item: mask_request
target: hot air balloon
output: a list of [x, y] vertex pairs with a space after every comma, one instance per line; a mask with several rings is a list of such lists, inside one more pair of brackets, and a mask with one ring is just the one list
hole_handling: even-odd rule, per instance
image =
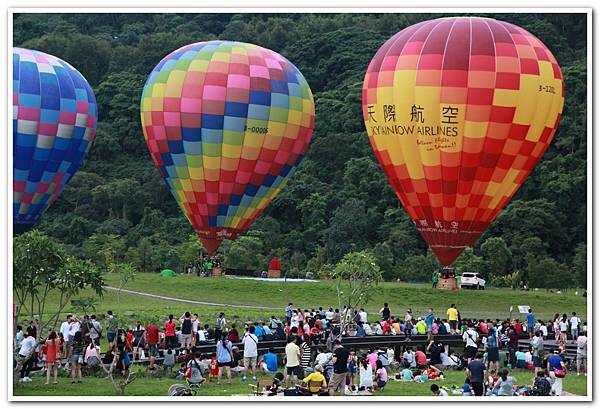
[[156, 166], [165, 180], [168, 187], [209, 253], [213, 253], [224, 239], [234, 239], [246, 230], [283, 187], [300, 163], [311, 139], [314, 125], [314, 105], [312, 93], [305, 79], [296, 67], [276, 52], [251, 44], [227, 41], [211, 41], [189, 44], [169, 54], [153, 69], [142, 91], [141, 112], [143, 130], [149, 150]]
[[68, 63], [58, 58], [42, 52], [20, 48], [13, 48], [13, 225], [15, 233], [24, 232], [37, 222], [43, 213], [57, 198], [81, 165], [94, 140], [97, 117], [97, 110], [95, 96], [90, 86], [83, 76]]
[[419, 23], [398, 32], [377, 51], [368, 68], [363, 85], [363, 115], [368, 134], [375, 153], [388, 179], [408, 214], [441, 263], [449, 266], [467, 246], [472, 246], [515, 193], [544, 153], [554, 135], [560, 120], [564, 99], [564, 85], [561, 71], [554, 56], [542, 42], [524, 29], [509, 23], [487, 18], [440, 18]]

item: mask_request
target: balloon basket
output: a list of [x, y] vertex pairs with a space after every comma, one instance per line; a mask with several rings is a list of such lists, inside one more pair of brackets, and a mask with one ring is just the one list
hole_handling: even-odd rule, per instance
[[269, 269], [267, 273], [267, 277], [270, 278], [280, 278], [281, 276], [281, 270], [271, 269]]
[[448, 290], [455, 291], [458, 289], [458, 285], [456, 279], [454, 278], [439, 278], [437, 286], [437, 288], [441, 289], [445, 289]]

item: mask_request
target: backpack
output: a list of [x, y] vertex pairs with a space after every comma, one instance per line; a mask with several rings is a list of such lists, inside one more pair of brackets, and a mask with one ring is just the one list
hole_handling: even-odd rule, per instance
[[551, 391], [551, 386], [549, 382], [544, 378], [542, 378], [536, 377], [533, 387], [532, 395], [537, 396], [549, 396]]

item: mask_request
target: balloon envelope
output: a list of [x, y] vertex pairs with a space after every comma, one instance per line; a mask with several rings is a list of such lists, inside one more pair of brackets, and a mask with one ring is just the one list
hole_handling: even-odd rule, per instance
[[169, 54], [154, 68], [144, 87], [141, 104], [141, 114], [143, 130], [152, 158], [172, 193], [208, 251], [212, 253], [225, 238], [234, 239], [246, 230], [283, 187], [302, 160], [311, 138], [314, 125], [314, 105], [312, 93], [306, 81], [297, 68], [282, 56], [270, 50], [251, 44], [226, 41], [211, 41], [187, 45]]
[[13, 47], [13, 221], [15, 232], [22, 232], [37, 222], [45, 210], [55, 201], [82, 163], [94, 140], [97, 117], [97, 110], [95, 96], [89, 84], [77, 70], [63, 60], [39, 51]]
[[392, 186], [409, 215], [442, 264], [450, 265], [467, 246], [472, 246], [517, 190], [546, 150], [554, 135], [561, 116], [564, 99], [564, 86], [561, 71], [554, 56], [541, 41], [525, 30], [512, 24], [487, 18], [459, 18], [425, 21], [406, 28], [389, 39], [378, 51], [368, 67], [363, 86], [363, 116], [373, 149]]

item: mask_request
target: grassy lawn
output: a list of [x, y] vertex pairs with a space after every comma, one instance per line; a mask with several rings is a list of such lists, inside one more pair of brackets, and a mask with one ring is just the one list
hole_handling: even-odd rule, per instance
[[[445, 312], [451, 303], [457, 303], [463, 317], [490, 318], [508, 318], [510, 305], [514, 306], [513, 317], [517, 314], [517, 305], [530, 305], [536, 314], [544, 318], [550, 318], [557, 312], [568, 312], [577, 311], [580, 316], [585, 317], [586, 307], [586, 299], [580, 295], [576, 296], [573, 291], [560, 294], [546, 292], [545, 290], [524, 292], [507, 289], [465, 290], [452, 291], [432, 289], [428, 285], [384, 282], [375, 290], [372, 301], [366, 306], [367, 312], [377, 313], [383, 302], [388, 302], [393, 313], [402, 314], [410, 306], [416, 314], [425, 314], [429, 307], [445, 316]], [[302, 308], [337, 306], [337, 299], [334, 282], [329, 281], [309, 282], [271, 282], [222, 278], [203, 278], [181, 275], [176, 277], [164, 278], [152, 273], [139, 273], [134, 280], [126, 285], [127, 289], [199, 301], [264, 306], [273, 306], [281, 316], [283, 307], [289, 301]], [[117, 277], [109, 274], [105, 279], [109, 285], [117, 286]], [[194, 308], [202, 310], [206, 307]], [[266, 316], [268, 312], [259, 315]]]
[[[225, 278], [200, 278], [193, 276], [180, 276], [167, 278], [151, 273], [139, 273], [134, 280], [126, 285], [125, 289], [189, 300], [237, 305], [273, 307], [273, 310], [198, 305], [157, 299], [129, 294], [108, 290], [95, 306], [98, 313], [104, 313], [109, 309], [131, 322], [138, 320], [162, 320], [170, 313], [177, 316], [187, 310], [198, 313], [202, 321], [212, 324], [219, 312], [225, 312], [230, 321], [246, 321], [269, 318], [273, 314], [281, 316], [288, 300], [298, 307], [307, 308], [337, 306], [335, 283], [330, 281], [308, 282], [271, 282]], [[393, 314], [403, 315], [406, 308], [411, 307], [416, 315], [425, 315], [428, 307], [432, 307], [436, 313], [445, 318], [445, 311], [452, 302], [457, 304], [464, 318], [508, 318], [510, 305], [514, 306], [513, 318], [518, 316], [517, 305], [530, 305], [538, 317], [549, 319], [557, 312], [568, 313], [575, 311], [585, 320], [586, 310], [586, 298], [574, 294], [574, 290], [560, 294], [550, 293], [543, 290], [526, 292], [507, 289], [465, 290], [451, 291], [430, 288], [428, 285], [384, 282], [375, 291], [372, 299], [366, 307], [367, 312], [376, 314], [383, 302], [388, 302]], [[51, 294], [46, 313], [53, 314], [59, 295]], [[117, 276], [108, 274], [106, 280], [108, 285], [117, 286]], [[82, 291], [78, 297], [96, 296], [90, 291]], [[68, 306], [65, 312], [83, 313]]]
[[[107, 380], [97, 377], [85, 377], [82, 384], [71, 384], [69, 378], [61, 377], [58, 385], [44, 385], [45, 378], [34, 375], [32, 383], [18, 384], [14, 389], [14, 396], [112, 396], [116, 395], [111, 383]], [[131, 384], [127, 387], [125, 396], [165, 396], [170, 385], [181, 382], [169, 377], [153, 378], [140, 376]], [[391, 380], [383, 391], [374, 392], [378, 396], [430, 396], [430, 382], [424, 384], [399, 382]], [[198, 395], [213, 396], [244, 395], [251, 393], [251, 389], [247, 383], [243, 383], [240, 376], [235, 376], [231, 385], [227, 385], [224, 380], [220, 386], [213, 383], [208, 383], [199, 390]], [[586, 395], [586, 376], [578, 377], [571, 373], [564, 379], [564, 390], [579, 395]], [[465, 373], [461, 371], [448, 371], [446, 380], [434, 381], [439, 385], [449, 388], [454, 385], [461, 386], [465, 378]], [[510, 373], [516, 377], [519, 385], [530, 384], [533, 376], [533, 372], [519, 370]]]

